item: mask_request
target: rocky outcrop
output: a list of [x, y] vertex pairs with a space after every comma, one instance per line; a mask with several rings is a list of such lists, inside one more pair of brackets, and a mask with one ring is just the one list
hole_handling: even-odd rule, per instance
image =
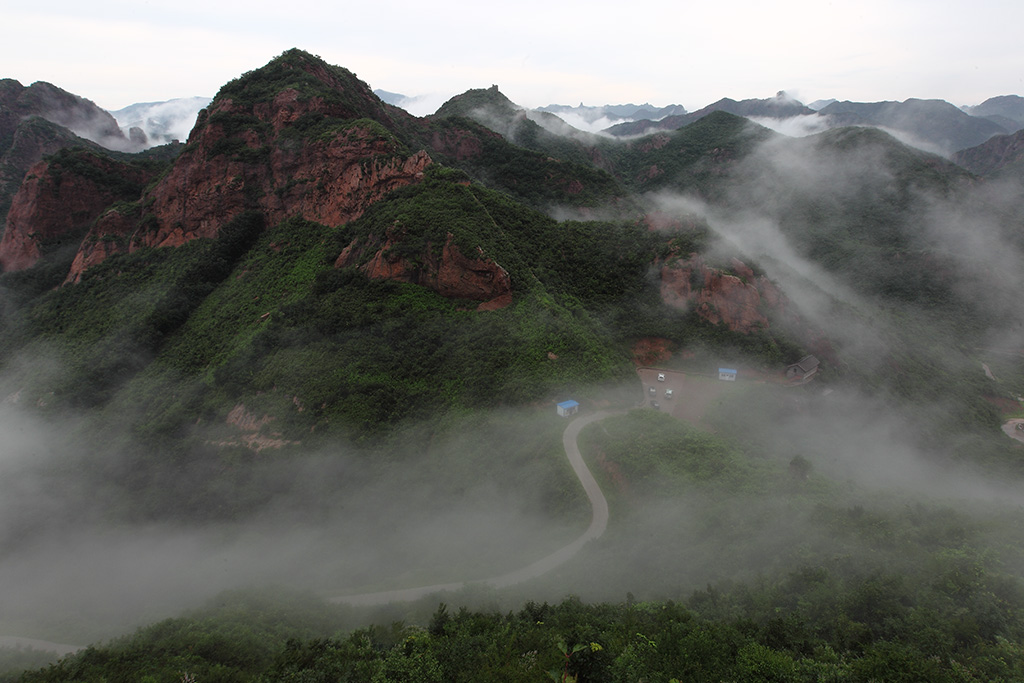
[[769, 329], [773, 323], [781, 326], [788, 337], [797, 341], [806, 349], [832, 365], [838, 361], [831, 341], [822, 330], [808, 323], [780, 289], [764, 275], [758, 275], [751, 267], [734, 257], [720, 267], [710, 266], [701, 255], [691, 254], [687, 258], [671, 257], [659, 264], [661, 297], [665, 303], [678, 309], [691, 311], [714, 324], [721, 324], [733, 331], [746, 334]]
[[234, 426], [240, 433], [238, 438], [216, 441], [211, 443], [220, 447], [234, 447], [241, 446], [258, 453], [266, 449], [280, 449], [290, 445], [301, 445], [300, 441], [285, 440], [281, 432], [265, 432], [264, 428], [276, 419], [268, 415], [258, 416], [254, 413], [247, 410], [245, 404], [237, 404], [228, 414], [225, 420], [226, 424]]
[[[479, 157], [483, 152], [483, 143], [479, 136], [465, 129], [457, 127], [433, 131], [430, 139], [431, 149], [458, 162]], [[499, 138], [498, 133], [489, 133]]]
[[31, 168], [12, 202], [3, 236], [0, 240], [0, 267], [5, 272], [22, 270], [31, 267], [40, 258], [43, 246], [77, 234], [81, 240], [81, 234], [112, 202], [137, 199], [151, 172], [81, 150], [58, 154], [49, 161], [41, 161]]
[[[392, 143], [368, 127], [355, 126], [324, 140], [312, 140], [296, 145], [265, 145], [247, 135], [244, 150], [265, 150], [263, 163], [253, 163], [249, 154], [215, 154], [215, 148], [224, 135], [216, 126], [200, 135], [200, 140], [185, 153], [167, 177], [153, 191], [150, 212], [159, 224], [159, 229], [136, 237], [135, 246], [174, 246], [194, 238], [215, 236], [220, 227], [247, 208], [259, 208], [271, 224], [295, 215], [328, 225], [339, 225], [355, 219], [371, 204], [390, 191], [419, 180], [431, 160], [423, 150], [407, 157], [395, 155]], [[265, 109], [264, 114], [276, 125], [282, 125], [287, 113]]]
[[136, 224], [136, 217], [124, 214], [113, 208], [100, 216], [80, 246], [75, 256], [65, 283], [78, 283], [86, 269], [102, 262], [111, 255], [127, 251], [126, 235], [130, 235]]
[[743, 333], [749, 333], [770, 327], [765, 311], [769, 307], [779, 307], [783, 305], [783, 299], [777, 288], [765, 276], [756, 276], [750, 268], [737, 259], [732, 259], [729, 271], [709, 266], [703, 257], [695, 254], [686, 259], [674, 259], [660, 265], [661, 297], [666, 304], [682, 310], [692, 310], [713, 324], [724, 324], [731, 330]]
[[[0, 156], [0, 231], [2, 231], [13, 199], [30, 168], [48, 155], [55, 153], [61, 149], [90, 143], [76, 136], [70, 131], [37, 116], [33, 116], [21, 121], [13, 130], [9, 146]], [[4, 133], [0, 121], [0, 136]]]
[[[138, 225], [128, 227], [115, 243], [101, 244], [100, 235], [89, 235], [67, 279], [79, 280], [83, 268], [101, 261], [113, 250], [132, 251], [141, 247], [174, 247], [193, 239], [215, 237], [222, 226], [246, 210], [258, 210], [270, 225], [292, 216], [335, 227], [358, 218], [370, 205], [397, 188], [419, 181], [432, 159], [424, 150], [409, 154], [386, 127], [391, 117], [366, 86], [349, 73], [329, 67], [309, 55], [289, 53], [267, 67], [312, 84], [304, 90], [286, 86], [270, 98], [249, 101], [244, 85], [227, 87], [208, 109], [201, 114], [187, 144], [171, 170], [146, 196], [147, 212]], [[256, 76], [262, 88], [269, 76]]]
[[449, 232], [438, 256], [429, 243], [422, 253], [404, 257], [396, 247], [402, 242], [403, 234], [390, 234], [382, 241], [372, 237], [365, 242], [353, 242], [344, 249], [334, 265], [338, 268], [356, 266], [370, 278], [395, 280], [425, 286], [448, 298], [468, 299], [483, 302], [478, 310], [493, 310], [511, 304], [511, 282], [507, 271], [483, 253], [483, 249], [477, 248], [477, 258], [465, 256], [455, 243], [453, 235]]

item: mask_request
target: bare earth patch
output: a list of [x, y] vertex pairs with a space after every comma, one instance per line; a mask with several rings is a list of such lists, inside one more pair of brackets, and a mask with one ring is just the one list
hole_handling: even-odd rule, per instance
[[[641, 367], [636, 370], [641, 380], [646, 405], [652, 407], [652, 401], [657, 401], [660, 410], [694, 425], [708, 428], [700, 423], [708, 410], [724, 393], [735, 387], [735, 383], [720, 380], [716, 377], [648, 367]], [[665, 381], [658, 381], [658, 375], [664, 375]], [[672, 398], [667, 397], [667, 390], [672, 390]], [[653, 395], [649, 392], [652, 387], [656, 391]]]
[[672, 353], [669, 347], [671, 342], [669, 340], [660, 338], [645, 338], [636, 342], [633, 346], [632, 351], [634, 364], [640, 366], [653, 365], [666, 362], [671, 358]]

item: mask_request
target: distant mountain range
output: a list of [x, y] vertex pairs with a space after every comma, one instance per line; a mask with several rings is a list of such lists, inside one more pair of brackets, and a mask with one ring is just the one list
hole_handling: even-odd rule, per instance
[[[657, 107], [647, 104], [566, 105], [552, 104], [531, 111], [510, 101], [494, 88], [473, 90], [451, 99], [436, 111], [435, 117], [468, 116], [518, 144], [590, 165], [592, 154], [577, 145], [593, 144], [593, 136], [625, 138], [677, 130], [718, 111], [750, 119], [790, 135], [797, 129], [801, 134], [846, 126], [869, 126], [884, 129], [908, 144], [951, 158], [977, 174], [1020, 173], [1018, 132], [1024, 127], [1024, 98], [1016, 95], [996, 96], [974, 106], [958, 108], [944, 101], [911, 99], [901, 102], [863, 103], [822, 99], [807, 106], [781, 91], [773, 98], [738, 100], [725, 98], [691, 113], [680, 105]], [[187, 139], [201, 111], [212, 103], [209, 97], [194, 97], [136, 104], [107, 113], [90, 101], [42, 81], [25, 87], [13, 79], [0, 80], [0, 227], [4, 224], [9, 203], [30, 165], [63, 147], [92, 143], [108, 150], [132, 152]], [[422, 99], [377, 89], [374, 93], [383, 102], [396, 107], [424, 105]]]
[[640, 135], [657, 130], [674, 130], [694, 122], [714, 111], [724, 111], [738, 116], [749, 117], [762, 117], [778, 119], [786, 119], [798, 116], [813, 115], [814, 111], [791, 98], [784, 92], [779, 92], [774, 98], [737, 101], [728, 98], [724, 98], [695, 112], [673, 115], [657, 121], [647, 120], [639, 120], [629, 123], [623, 123], [610, 127], [606, 132], [618, 136], [631, 136]]
[[[911, 99], [901, 102], [882, 102], [868, 103], [820, 99], [807, 106], [780, 91], [774, 98], [737, 100], [725, 98], [690, 113], [681, 104], [658, 107], [648, 104], [607, 104], [599, 106], [551, 104], [532, 110], [554, 115], [579, 130], [602, 133], [618, 137], [643, 135], [658, 131], [675, 130], [698, 120], [715, 110], [758, 120], [767, 125], [800, 117], [814, 117], [810, 131], [853, 125], [878, 127], [888, 130], [909, 144], [947, 156], [980, 144], [995, 136], [1012, 134], [1024, 128], [1024, 97], [1009, 95], [993, 97], [978, 105], [958, 108], [946, 101]], [[102, 110], [84, 100], [95, 109], [84, 115], [79, 103], [77, 118], [50, 117], [73, 123], [67, 127], [78, 135], [112, 149], [136, 150], [187, 138], [200, 110], [209, 105], [211, 98], [198, 96], [157, 102], [139, 103], [109, 112], [121, 131], [115, 131], [103, 117]], [[425, 99], [377, 89], [373, 93], [386, 103], [403, 108], [420, 107]], [[61, 90], [44, 82], [29, 87], [38, 90], [46, 89], [53, 105], [62, 99], [53, 94]], [[5, 92], [11, 91], [14, 81], [5, 81]], [[67, 107], [50, 106], [50, 111], [66, 111]], [[77, 97], [64, 92], [62, 98]]]
[[145, 136], [139, 140], [149, 146], [163, 144], [176, 140], [184, 142], [196, 121], [199, 111], [209, 105], [213, 98], [208, 97], [190, 97], [169, 100], [161, 102], [139, 103], [131, 105], [122, 109], [110, 112], [122, 130], [129, 131], [134, 128]]
[[584, 122], [592, 126], [599, 123], [604, 123], [606, 127], [619, 122], [642, 120], [659, 121], [668, 117], [686, 115], [686, 109], [681, 105], [670, 105], [663, 107], [656, 107], [648, 103], [640, 105], [630, 104], [594, 106], [587, 106], [582, 103], [576, 107], [565, 105], [553, 104], [538, 108], [537, 110], [554, 114], [570, 123], [575, 121]]
[[1024, 127], [1024, 99], [1013, 95], [993, 98], [980, 105], [964, 110], [942, 100], [909, 99], [903, 102], [860, 103], [844, 101], [818, 101], [808, 107], [781, 92], [774, 98], [736, 101], [726, 98], [690, 114], [668, 116], [659, 120], [639, 120], [610, 126], [605, 132], [617, 136], [631, 136], [647, 134], [659, 130], [674, 130], [693, 122], [713, 111], [724, 111], [756, 120], [773, 128], [773, 123], [801, 117], [813, 117], [816, 125], [808, 127], [814, 130], [848, 126], [870, 126], [888, 130], [908, 144], [948, 156], [955, 152], [981, 144], [993, 136], [1010, 134]]
[[931, 145], [934, 151], [947, 155], [953, 152], [981, 144], [993, 136], [1014, 132], [986, 118], [973, 116], [945, 101], [909, 99], [903, 102], [859, 103], [849, 102], [835, 102], [820, 110], [819, 115], [826, 117], [832, 127], [856, 125], [882, 127], [911, 137], [905, 141], [916, 146]]
[[[979, 105], [960, 108], [941, 100], [908, 99], [902, 102], [860, 103], [833, 99], [818, 100], [806, 106], [783, 91], [771, 98], [738, 100], [725, 98], [691, 113], [681, 105], [655, 107], [649, 104], [608, 104], [600, 106], [551, 104], [531, 111], [553, 114], [577, 129], [620, 137], [629, 137], [679, 129], [715, 111], [722, 111], [752, 119], [787, 133], [797, 130], [815, 131], [853, 125], [883, 128], [908, 144], [946, 156], [980, 144], [993, 136], [1013, 134], [1024, 127], [1024, 98], [1014, 95], [992, 97]], [[402, 107], [419, 101], [404, 95], [377, 90], [376, 94], [385, 102]], [[801, 127], [785, 127], [784, 123], [796, 119], [806, 119]]]

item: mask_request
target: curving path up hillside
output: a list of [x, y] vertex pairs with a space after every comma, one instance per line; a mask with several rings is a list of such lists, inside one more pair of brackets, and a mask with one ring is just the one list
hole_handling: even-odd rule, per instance
[[415, 600], [433, 593], [458, 590], [470, 584], [481, 584], [501, 588], [517, 584], [540, 576], [567, 562], [589, 541], [600, 537], [606, 529], [609, 516], [607, 501], [592, 474], [584, 462], [578, 446], [578, 437], [583, 426], [621, 412], [617, 411], [600, 411], [589, 415], [578, 417], [570, 422], [563, 433], [563, 444], [567, 457], [591, 504], [592, 516], [590, 525], [582, 535], [567, 545], [525, 567], [499, 576], [472, 582], [457, 582], [403, 589], [329, 598], [330, 602], [358, 605], [375, 605]]
[[[587, 542], [601, 536], [607, 527], [609, 513], [607, 501], [591, 472], [584, 462], [578, 446], [578, 437], [583, 427], [591, 423], [622, 412], [618, 411], [600, 411], [589, 415], [577, 417], [568, 424], [563, 434], [563, 445], [570, 464], [584, 489], [591, 505], [592, 513], [590, 525], [582, 535], [562, 548], [524, 567], [499, 576], [472, 582], [457, 582], [387, 591], [327, 598], [331, 602], [365, 606], [410, 601], [438, 592], [458, 590], [472, 583], [502, 588], [536, 578], [560, 566], [576, 555]], [[0, 647], [24, 647], [55, 652], [62, 657], [84, 647], [13, 636], [0, 636]]]

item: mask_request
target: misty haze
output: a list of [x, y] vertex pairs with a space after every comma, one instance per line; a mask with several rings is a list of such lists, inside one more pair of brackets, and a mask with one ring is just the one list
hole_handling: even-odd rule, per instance
[[573, 680], [1014, 681], [1024, 677], [1024, 426], [1024, 315], [1018, 302], [1024, 265], [1024, 105], [1005, 97], [962, 109], [936, 100], [802, 103], [785, 92], [760, 100], [720, 100], [698, 111], [648, 105], [519, 107], [493, 85], [440, 101], [371, 89], [348, 70], [295, 48], [223, 85], [217, 96], [134, 105], [111, 113], [52, 84], [3, 81], [0, 114], [0, 681]]

